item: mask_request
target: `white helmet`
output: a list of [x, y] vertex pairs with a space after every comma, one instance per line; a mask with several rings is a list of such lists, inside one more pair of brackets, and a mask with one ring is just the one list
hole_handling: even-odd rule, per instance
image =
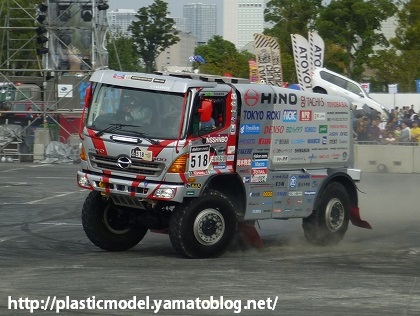
[[134, 107], [131, 112], [131, 116], [132, 116], [134, 120], [145, 123], [151, 123], [152, 115], [152, 110], [148, 107], [143, 107], [145, 108], [139, 107]]

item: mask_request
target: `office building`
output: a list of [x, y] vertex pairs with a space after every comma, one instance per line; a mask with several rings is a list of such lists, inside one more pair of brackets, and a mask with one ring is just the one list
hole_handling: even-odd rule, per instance
[[223, 38], [235, 44], [238, 49], [242, 49], [244, 46], [253, 41], [253, 33], [262, 33], [266, 25], [264, 21], [264, 11], [267, 0], [225, 0], [223, 3]]
[[107, 18], [110, 31], [113, 34], [120, 33], [124, 35], [129, 35], [128, 28], [134, 20], [136, 20], [135, 16], [137, 13], [135, 10], [131, 9], [116, 9], [118, 10], [111, 11], [107, 13]]
[[210, 5], [198, 3], [192, 3], [184, 5], [183, 10], [183, 16], [186, 20], [186, 28], [191, 34], [197, 38], [199, 44], [205, 44], [210, 39], [216, 35], [216, 27], [217, 21], [216, 12], [216, 5]]

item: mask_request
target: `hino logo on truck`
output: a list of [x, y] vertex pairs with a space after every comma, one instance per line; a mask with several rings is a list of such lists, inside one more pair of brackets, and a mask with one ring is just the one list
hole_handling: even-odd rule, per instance
[[132, 160], [128, 157], [126, 156], [122, 156], [118, 158], [117, 163], [117, 164], [120, 168], [125, 169], [129, 168], [132, 164]]

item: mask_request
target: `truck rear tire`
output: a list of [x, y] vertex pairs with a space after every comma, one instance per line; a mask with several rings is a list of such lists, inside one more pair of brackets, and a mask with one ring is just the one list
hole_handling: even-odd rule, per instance
[[323, 246], [334, 245], [340, 242], [343, 238], [348, 228], [350, 209], [350, 205], [349, 196], [344, 186], [337, 182], [330, 182], [321, 193], [321, 200], [316, 210], [308, 217], [303, 219], [303, 228], [306, 239], [313, 244]]
[[87, 197], [84, 203], [82, 211], [82, 223], [84, 231], [91, 242], [99, 248], [110, 251], [125, 251], [137, 245], [144, 237], [147, 233], [148, 229], [138, 224], [134, 224], [130, 223], [130, 218], [128, 213], [119, 209], [111, 202], [104, 199], [98, 191], [91, 191]]
[[169, 233], [171, 243], [177, 252], [188, 258], [206, 258], [217, 257], [221, 255], [227, 250], [233, 239], [236, 233], [237, 227], [237, 219], [235, 209], [233, 205], [225, 195], [220, 192], [214, 190], [210, 190], [200, 197], [192, 199], [174, 209], [173, 213], [170, 220]]

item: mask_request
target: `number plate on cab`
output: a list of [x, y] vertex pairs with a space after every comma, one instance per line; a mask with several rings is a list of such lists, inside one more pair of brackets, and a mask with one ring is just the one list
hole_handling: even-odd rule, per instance
[[152, 151], [148, 151], [143, 149], [139, 147], [136, 147], [131, 149], [130, 157], [144, 160], [148, 161], [152, 161]]

